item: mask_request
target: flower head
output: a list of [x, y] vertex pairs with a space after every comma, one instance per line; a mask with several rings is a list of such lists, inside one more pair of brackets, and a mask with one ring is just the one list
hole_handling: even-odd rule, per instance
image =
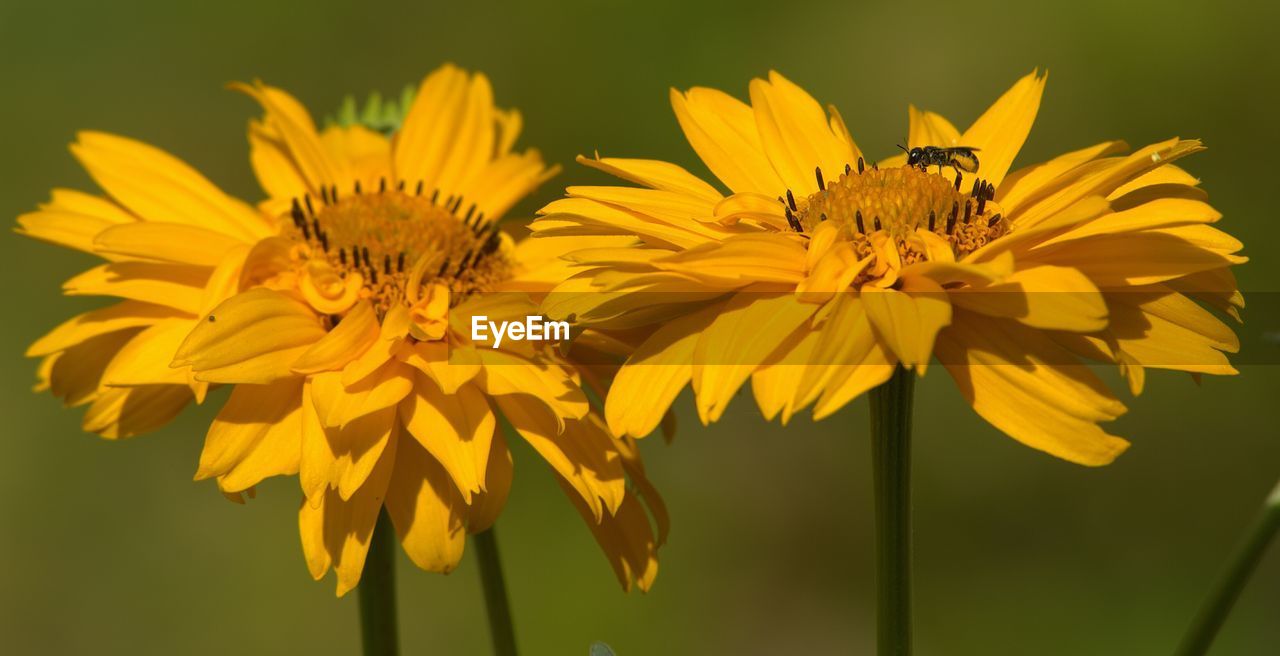
[[617, 434], [643, 435], [652, 431], [681, 388], [691, 384], [703, 422], [718, 420], [734, 393], [749, 380], [763, 414], [784, 420], [811, 404], [818, 419], [829, 415], [903, 366], [923, 375], [936, 356], [974, 409], [997, 428], [1028, 445], [1076, 463], [1107, 464], [1129, 444], [1098, 426], [1126, 411], [1084, 362], [1116, 363], [1137, 394], [1147, 367], [1216, 374], [1235, 373], [1223, 354], [1239, 348], [1234, 333], [1201, 304], [1235, 316], [1243, 301], [1229, 267], [1242, 262], [1240, 243], [1210, 225], [1220, 218], [1193, 177], [1173, 162], [1203, 149], [1197, 140], [1169, 139], [1124, 156], [1124, 143], [1106, 142], [1009, 173], [1038, 111], [1046, 78], [1033, 73], [1020, 80], [963, 133], [940, 115], [911, 108], [908, 149], [934, 147], [933, 157], [908, 166], [905, 152], [875, 163], [862, 154], [835, 108], [828, 111], [797, 85], [773, 72], [750, 83], [750, 105], [712, 88], [671, 91], [672, 107], [689, 143], [728, 193], [670, 162], [582, 157], [578, 161], [641, 186], [569, 187], [567, 197], [549, 204], [532, 226], [537, 236], [610, 235], [625, 242], [568, 255], [582, 270], [547, 299], [547, 311], [599, 330], [630, 336], [633, 350], [616, 377], [605, 406], [608, 423]]
[[498, 424], [501, 416], [545, 459], [602, 546], [623, 586], [649, 587], [657, 570], [652, 511], [665, 535], [665, 514], [630, 440], [612, 438], [580, 389], [578, 371], [552, 350], [527, 341], [477, 349], [466, 332], [469, 316], [522, 317], [537, 313], [534, 300], [565, 267], [554, 258], [563, 245], [513, 242], [496, 224], [508, 209], [552, 174], [537, 152], [513, 150], [521, 125], [518, 112], [495, 109], [487, 78], [446, 65], [425, 78], [393, 136], [358, 125], [335, 125], [319, 131], [304, 108], [284, 91], [261, 84], [234, 86], [260, 102], [266, 114], [249, 125], [252, 165], [269, 197], [256, 209], [229, 197], [186, 165], [148, 146], [118, 137], [84, 133], [73, 149], [111, 199], [60, 190], [43, 210], [20, 218], [24, 233], [104, 256], [109, 262], [67, 283], [68, 292], [125, 298], [116, 305], [79, 316], [32, 345], [45, 385], [72, 404], [91, 403], [85, 428], [115, 438], [163, 425], [191, 398], [202, 401], [211, 384], [233, 387], [208, 432], [196, 479], [213, 478], [224, 493], [237, 499], [267, 477], [297, 473], [305, 496], [298, 516], [306, 562], [317, 580], [334, 568], [340, 595], [358, 582], [377, 517], [385, 506], [407, 555], [424, 570], [448, 572], [458, 564], [467, 533], [488, 529], [503, 508], [512, 479], [512, 458]]

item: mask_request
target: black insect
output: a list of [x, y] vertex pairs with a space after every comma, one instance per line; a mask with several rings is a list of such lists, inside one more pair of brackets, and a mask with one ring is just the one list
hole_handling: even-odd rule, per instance
[[898, 147], [907, 153], [907, 164], [925, 170], [932, 165], [938, 166], [941, 174], [943, 166], [951, 166], [958, 174], [962, 171], [972, 173], [977, 172], [980, 163], [975, 153], [978, 148], [960, 146], [952, 147], [945, 147], [929, 146], [909, 148], [899, 145]]

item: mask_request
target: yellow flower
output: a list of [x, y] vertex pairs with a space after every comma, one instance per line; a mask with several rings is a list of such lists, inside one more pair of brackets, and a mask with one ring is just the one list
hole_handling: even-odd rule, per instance
[[[646, 479], [633, 440], [612, 438], [579, 386], [579, 373], [552, 350], [524, 341], [477, 349], [466, 324], [472, 313], [499, 319], [537, 314], [535, 300], [566, 270], [555, 254], [585, 242], [515, 244], [496, 224], [510, 207], [552, 174], [536, 151], [512, 150], [521, 126], [519, 113], [495, 108], [488, 79], [447, 65], [426, 77], [394, 138], [359, 126], [317, 128], [303, 107], [283, 91], [260, 84], [236, 86], [262, 104], [266, 115], [249, 127], [253, 167], [269, 197], [258, 210], [231, 198], [177, 159], [133, 140], [84, 132], [72, 150], [111, 199], [60, 189], [41, 211], [20, 217], [22, 233], [99, 255], [109, 262], [69, 281], [66, 292], [121, 297], [117, 304], [78, 316], [35, 343], [28, 354], [41, 357], [41, 383], [72, 405], [90, 404], [83, 427], [108, 437], [125, 437], [161, 426], [193, 398], [202, 403], [211, 384], [234, 386], [207, 434], [196, 479], [212, 478], [234, 500], [269, 476], [298, 474], [304, 494], [299, 521], [306, 563], [317, 580], [334, 568], [340, 595], [358, 583], [376, 519], [385, 505], [408, 557], [424, 570], [448, 572], [461, 558], [466, 534], [488, 529], [504, 506], [512, 477], [512, 458], [498, 425], [503, 417], [546, 461], [599, 542], [623, 586], [647, 589], [657, 572], [656, 550], [667, 529], [661, 501]], [[660, 536], [651, 529], [649, 512], [657, 518]]]
[[811, 403], [816, 419], [829, 415], [865, 391], [886, 381], [898, 364], [923, 375], [935, 355], [977, 413], [1016, 440], [1062, 458], [1089, 466], [1109, 463], [1129, 444], [1098, 426], [1126, 411], [1084, 361], [1118, 364], [1134, 394], [1141, 390], [1145, 367], [1215, 374], [1235, 374], [1223, 353], [1238, 350], [1237, 338], [1202, 303], [1234, 316], [1244, 303], [1229, 267], [1242, 262], [1239, 242], [1210, 225], [1220, 218], [1195, 179], [1172, 162], [1202, 149], [1199, 141], [1170, 139], [1123, 156], [1123, 142], [1103, 143], [1008, 173], [1036, 117], [1046, 79], [1035, 72], [1021, 79], [963, 133], [938, 114], [910, 109], [909, 147], [969, 147], [980, 161], [975, 175], [962, 176], [950, 165], [909, 167], [904, 153], [872, 165], [855, 143], [835, 108], [824, 109], [801, 88], [775, 72], [750, 84], [750, 105], [714, 89], [671, 90], [672, 107], [690, 145], [729, 194], [675, 165], [652, 160], [579, 157], [581, 163], [643, 186], [572, 187], [531, 226], [537, 235], [612, 235], [625, 244], [576, 252], [568, 257], [585, 269], [546, 301], [551, 316], [573, 316], [581, 325], [635, 336], [637, 326], [658, 326], [642, 337], [612, 385], [605, 410], [614, 433], [640, 436], [652, 431], [679, 391], [691, 384], [702, 421], [718, 420], [734, 393], [749, 379], [764, 416], [786, 420]]

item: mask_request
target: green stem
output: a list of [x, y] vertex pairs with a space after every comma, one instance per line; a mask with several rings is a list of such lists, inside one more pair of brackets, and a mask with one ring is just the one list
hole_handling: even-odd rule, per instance
[[496, 656], [516, 656], [517, 652], [514, 631], [505, 583], [498, 551], [495, 529], [491, 527], [487, 530], [474, 535], [488, 615], [494, 652]]
[[386, 511], [382, 510], [375, 526], [360, 582], [357, 588], [361, 622], [363, 654], [367, 656], [396, 656], [398, 652], [398, 640], [394, 566], [396, 540], [394, 527]]
[[1228, 567], [1221, 575], [1212, 593], [1204, 603], [1184, 638], [1177, 652], [1178, 656], [1201, 656], [1206, 653], [1251, 575], [1261, 559], [1273, 537], [1280, 528], [1280, 485], [1276, 486], [1245, 538], [1236, 548], [1229, 561]]
[[870, 392], [870, 417], [872, 434], [877, 548], [877, 641], [879, 656], [908, 656], [911, 652], [910, 565], [911, 561], [910, 476], [910, 441], [914, 375], [899, 366], [888, 381]]

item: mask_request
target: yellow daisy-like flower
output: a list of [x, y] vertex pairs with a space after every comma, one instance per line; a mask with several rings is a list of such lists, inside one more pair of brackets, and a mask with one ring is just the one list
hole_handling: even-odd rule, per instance
[[70, 405], [90, 404], [83, 427], [108, 437], [127, 437], [162, 425], [192, 399], [202, 402], [210, 385], [234, 386], [209, 430], [195, 478], [214, 478], [222, 491], [235, 499], [269, 476], [298, 474], [304, 493], [299, 522], [306, 562], [317, 580], [334, 568], [341, 595], [358, 583], [377, 517], [385, 506], [407, 555], [422, 569], [447, 573], [460, 561], [466, 535], [491, 527], [505, 502], [512, 478], [512, 459], [498, 425], [501, 416], [548, 462], [601, 545], [623, 586], [649, 587], [658, 569], [652, 511], [664, 536], [667, 522], [659, 497], [648, 483], [632, 440], [612, 438], [579, 387], [579, 373], [557, 354], [534, 343], [507, 341], [498, 349], [471, 343], [467, 323], [473, 314], [520, 319], [537, 313], [535, 301], [565, 269], [555, 257], [566, 245], [514, 242], [496, 226], [503, 213], [552, 174], [536, 151], [512, 150], [521, 126], [519, 113], [495, 109], [488, 79], [447, 65], [425, 78], [393, 138], [357, 125], [318, 130], [303, 106], [283, 91], [260, 84], [235, 86], [261, 103], [266, 115], [249, 126], [253, 166], [269, 197], [257, 210], [226, 195], [176, 158], [133, 140], [86, 132], [72, 149], [111, 199], [60, 190], [42, 210], [19, 218], [24, 234], [103, 256], [109, 262], [67, 282], [66, 292], [121, 297], [121, 303], [75, 317], [30, 347], [29, 355], [42, 357], [41, 382]]
[[1172, 163], [1203, 148], [1197, 140], [1170, 139], [1123, 156], [1126, 144], [1109, 141], [1009, 173], [1038, 111], [1046, 78], [1035, 73], [1022, 78], [963, 133], [938, 114], [910, 109], [909, 147], [969, 148], [977, 162], [908, 167], [905, 153], [874, 164], [865, 158], [834, 107], [827, 111], [800, 87], [776, 73], [750, 83], [750, 105], [714, 89], [671, 90], [671, 103], [688, 142], [729, 194], [675, 165], [654, 160], [579, 158], [581, 162], [644, 187], [571, 187], [532, 226], [537, 235], [610, 235], [627, 240], [622, 246], [582, 250], [569, 257], [584, 270], [548, 299], [547, 311], [591, 327], [635, 336], [639, 325], [658, 327], [641, 337], [611, 387], [605, 414], [613, 432], [638, 436], [651, 432], [680, 390], [691, 383], [702, 421], [715, 421], [748, 378], [763, 414], [784, 420], [811, 403], [820, 419], [888, 379], [899, 364], [922, 375], [936, 355], [976, 413], [1022, 443], [1079, 464], [1109, 464], [1129, 443], [1098, 426], [1127, 410], [1083, 362], [1116, 363], [1135, 394], [1141, 390], [1145, 368], [1172, 368], [1200, 374], [1235, 374], [1224, 353], [1238, 350], [1236, 335], [1201, 303], [1237, 317], [1243, 301], [1229, 267], [1245, 261], [1239, 242], [1210, 225], [1220, 218], [1193, 177]]

